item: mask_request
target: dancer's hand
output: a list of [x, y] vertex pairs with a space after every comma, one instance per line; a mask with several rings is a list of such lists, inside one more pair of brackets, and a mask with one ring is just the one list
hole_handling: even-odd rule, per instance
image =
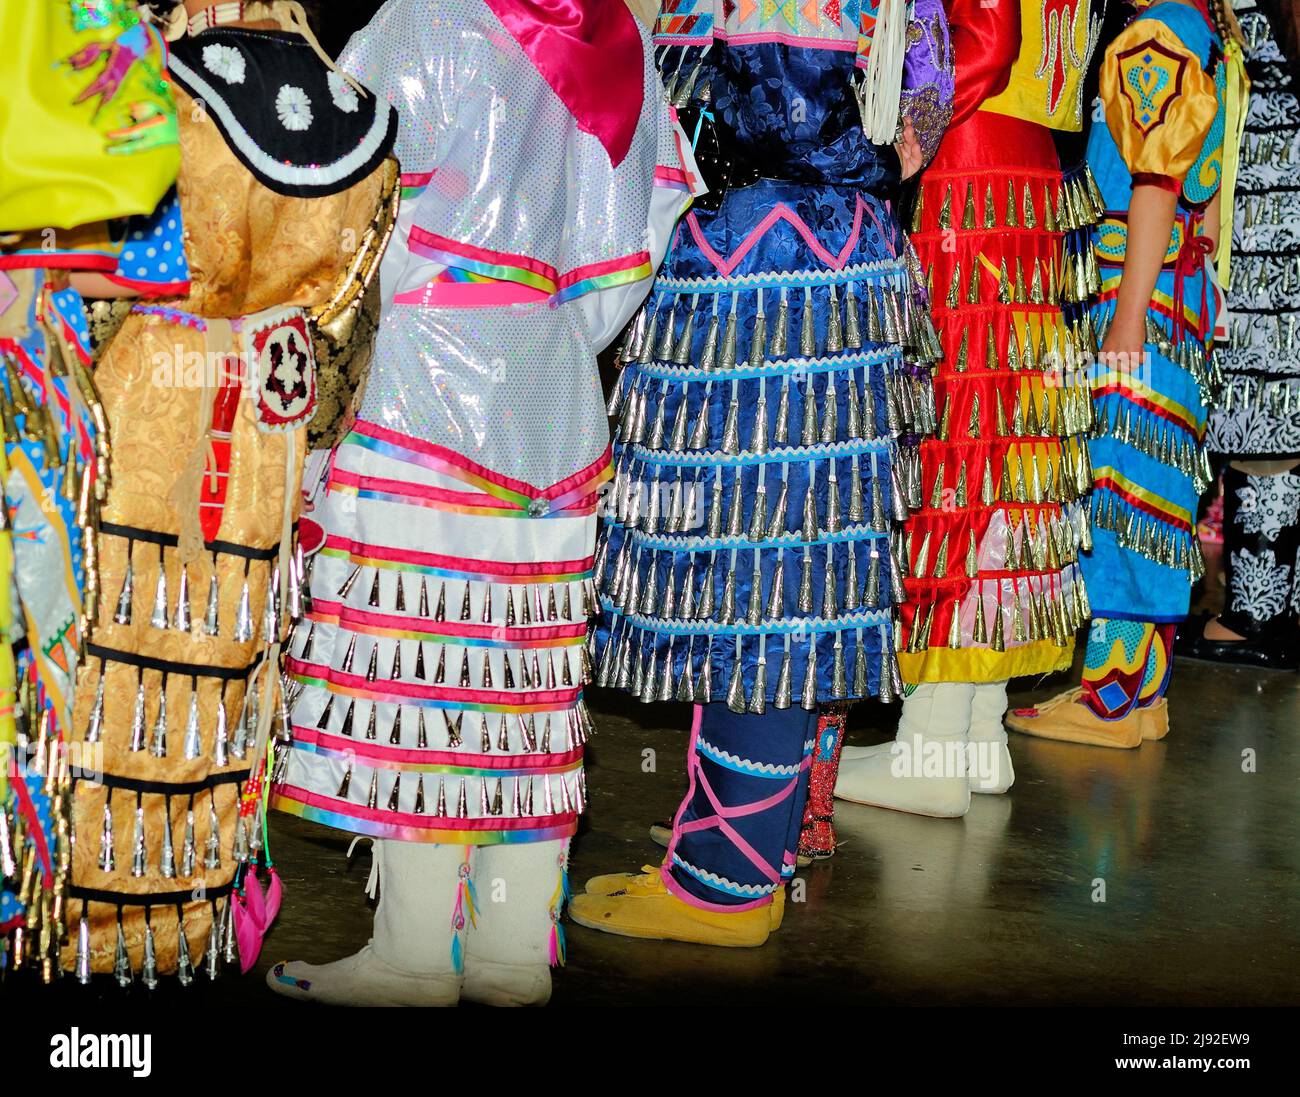
[[895, 144], [902, 168], [902, 179], [907, 180], [919, 172], [924, 165], [924, 153], [916, 134], [911, 118], [904, 118], [902, 136]]
[[1145, 352], [1145, 317], [1141, 313], [1130, 318], [1118, 310], [1108, 330], [1099, 353], [1102, 363], [1109, 368], [1120, 372], [1132, 374], [1140, 368]]

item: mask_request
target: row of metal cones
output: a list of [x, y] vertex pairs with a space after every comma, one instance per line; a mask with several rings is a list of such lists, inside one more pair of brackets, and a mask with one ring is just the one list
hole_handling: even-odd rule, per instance
[[[938, 229], [991, 230], [1003, 228], [1041, 229], [1046, 232], [1071, 232], [1093, 225], [1105, 212], [1105, 202], [1090, 170], [1085, 167], [1061, 180], [1007, 178], [1004, 184], [987, 180], [981, 189], [976, 180], [955, 178], [947, 179], [934, 175], [924, 177], [913, 212], [912, 232], [922, 232], [926, 227], [927, 209], [937, 200], [939, 204], [936, 219]], [[960, 205], [959, 221], [954, 224], [954, 212]]]
[[1204, 574], [1204, 560], [1194, 531], [1177, 528], [1138, 510], [1127, 501], [1104, 487], [1094, 492], [1091, 502], [1092, 521], [1096, 528], [1113, 532], [1120, 546], [1166, 567], [1188, 571], [1192, 582], [1198, 581]]
[[[498, 817], [530, 818], [584, 813], [587, 797], [584, 771], [580, 768], [567, 775], [560, 772], [543, 773], [522, 777], [478, 777], [451, 773], [438, 776], [432, 811], [428, 810], [424, 774], [417, 774], [412, 813], [440, 818], [461, 819]], [[373, 768], [364, 803], [369, 810], [401, 811], [402, 772], [396, 773], [386, 795], [380, 791], [379, 769]], [[354, 763], [349, 759], [347, 769], [335, 795], [340, 800], [351, 800]], [[470, 790], [473, 781], [478, 784], [478, 812], [472, 815], [469, 810]], [[540, 780], [542, 789], [540, 796], [534, 794], [534, 780]], [[453, 787], [454, 806], [449, 808], [448, 785]], [[553, 779], [559, 786], [558, 795], [552, 786]]]
[[[884, 372], [883, 424], [870, 369], [857, 365], [805, 374], [800, 380], [787, 375], [731, 383], [729, 400], [724, 386], [699, 381], [668, 384], [642, 371], [616, 387], [608, 410], [619, 415], [614, 437], [619, 444], [643, 446], [651, 450], [677, 453], [696, 451], [764, 456], [774, 448], [785, 451], [860, 439], [873, 440], [906, 431], [921, 434], [933, 433], [936, 427], [932, 384], [927, 375], [894, 371]], [[728, 400], [721, 438], [711, 432], [711, 410], [718, 387], [720, 400]], [[754, 410], [748, 439], [742, 439], [740, 427], [742, 405]], [[691, 384], [704, 394], [693, 407]], [[768, 396], [769, 387], [777, 390], [774, 410]], [[673, 395], [678, 399], [670, 422], [668, 410]], [[845, 409], [842, 428], [839, 407], [842, 399]], [[856, 373], [863, 371], [861, 388]]]
[[[792, 359], [812, 360], [857, 350], [888, 345], [908, 348], [908, 358], [915, 362], [934, 362], [942, 353], [928, 310], [917, 305], [912, 289], [898, 273], [890, 273], [889, 282], [867, 279], [803, 286], [796, 328], [790, 297], [799, 287], [730, 289], [711, 293], [658, 291], [633, 320], [619, 354], [619, 361], [684, 367], [706, 373], [732, 371], [742, 367], [753, 370]], [[753, 325], [742, 347], [741, 296], [753, 295]], [[818, 333], [813, 294], [823, 297], [824, 330]], [[721, 313], [722, 296], [732, 298], [725, 318]], [[772, 296], [776, 298], [776, 317], [768, 317]]]
[[[476, 620], [483, 624], [504, 623], [508, 628], [587, 620], [597, 604], [595, 588], [590, 578], [579, 580], [576, 599], [570, 582], [521, 584], [501, 583], [456, 583], [463, 588], [458, 601], [454, 594], [449, 602], [447, 580], [436, 580], [436, 595], [431, 595], [429, 577], [420, 575], [417, 586], [400, 572], [396, 575], [390, 602], [381, 582], [382, 570], [358, 563], [337, 590], [336, 596], [345, 602], [365, 571], [372, 571], [366, 602], [369, 608], [390, 608], [397, 613], [408, 613], [408, 599], [415, 602], [417, 615], [421, 620], [471, 622]], [[416, 588], [408, 596], [407, 583]], [[473, 596], [475, 590], [482, 592], [476, 600]]]
[[[1036, 314], [1005, 310], [1008, 335], [1005, 357], [999, 351], [999, 316], [991, 312], [984, 323], [983, 342], [977, 334], [982, 317], [965, 315], [954, 318], [953, 330], [962, 332], [955, 351], [941, 362], [936, 372], [940, 376], [977, 372], [1040, 372], [1067, 381], [1082, 372], [1092, 362], [1098, 347], [1096, 332], [1088, 313], [1067, 321], [1048, 311]], [[1038, 316], [1038, 333], [1035, 339], [1033, 319]], [[1023, 337], [1021, 331], [1019, 319], [1023, 319]], [[978, 358], [981, 348], [983, 352], [982, 362]]]
[[[995, 568], [1005, 573], [1036, 574], [1056, 574], [1064, 567], [1077, 561], [1079, 551], [1091, 549], [1091, 531], [1086, 507], [1076, 505], [1059, 515], [1035, 510], [1025, 510], [1017, 523], [1011, 510], [1007, 512], [1008, 533], [1004, 557]], [[941, 526], [927, 529], [918, 538], [916, 527], [908, 529], [904, 536], [904, 558], [912, 562], [907, 577], [914, 580], [976, 579], [981, 573], [976, 527], [971, 523], [967, 530], [967, 543], [962, 571], [955, 570], [959, 550], [952, 542], [952, 531]], [[932, 543], [941, 529], [937, 547]]]
[[[731, 711], [762, 714], [769, 703], [778, 710], [794, 705], [794, 644], [805, 648], [803, 679], [797, 703], [807, 711], [816, 711], [824, 691], [819, 689], [818, 659], [829, 659], [829, 695], [834, 698], [864, 698], [870, 695], [869, 656], [864, 634], [875, 631], [879, 642], [877, 681], [878, 695], [883, 702], [902, 695], [903, 685], [887, 622], [848, 630], [825, 630], [810, 626], [801, 635], [660, 635], [620, 615], [614, 619], [598, 670], [597, 684], [625, 690], [644, 702], [676, 700], [687, 703], [707, 703], [724, 698]], [[713, 680], [714, 646], [735, 645], [735, 655], [725, 689], [715, 690]], [[769, 644], [784, 643], [770, 703], [768, 686]], [[855, 652], [850, 673], [844, 645], [844, 631], [855, 633]], [[748, 661], [745, 649], [756, 655], [753, 683], [747, 687], [743, 668]], [[682, 669], [677, 673], [675, 648], [684, 647]]]
[[1198, 492], [1204, 491], [1213, 478], [1207, 450], [1187, 430], [1122, 399], [1115, 399], [1102, 412], [1097, 432], [1097, 437], [1112, 437], [1167, 466], [1172, 467], [1192, 479]]
[[[1048, 640], [1063, 648], [1072, 643], [1077, 629], [1091, 617], [1091, 609], [1083, 583], [1076, 568], [1070, 568], [1067, 573], [1060, 573], [1054, 586], [1049, 575], [1038, 577], [1039, 590], [1034, 590], [1034, 580], [1027, 576], [1018, 576], [1011, 580], [1015, 590], [1015, 599], [1006, 599], [1002, 579], [989, 580], [998, 593], [990, 625], [984, 606], [983, 580], [976, 580], [973, 587], [976, 593], [972, 643], [999, 652], [1005, 652], [1007, 621], [1009, 617], [1013, 643], [1018, 644]], [[910, 630], [902, 623], [896, 634], [905, 651], [915, 654], [940, 645], [931, 641], [939, 597], [932, 597], [914, 603]], [[959, 621], [962, 597], [954, 595], [951, 599], [946, 647], [956, 651], [966, 645]], [[906, 628], [907, 640], [901, 640]]]
[[[212, 900], [212, 921], [202, 966], [209, 979], [216, 980], [224, 966], [239, 966], [239, 953], [233, 913], [234, 898], [232, 894], [223, 901]], [[92, 976], [90, 923], [83, 909], [78, 925], [75, 973], [79, 983], [89, 985]], [[182, 907], [177, 906], [177, 980], [183, 987], [194, 983], [196, 969], [185, 932]], [[149, 991], [159, 986], [155, 930], [147, 917], [140, 980]], [[129, 988], [136, 979], [121, 922], [119, 916], [114, 962], [114, 977], [122, 988]]]
[[1284, 376], [1269, 378], [1252, 375], [1233, 375], [1228, 378], [1220, 393], [1219, 409], [1225, 413], [1253, 409], [1258, 412], [1280, 417], [1290, 417], [1300, 412], [1300, 375]]
[[[209, 637], [222, 636], [220, 588], [216, 553], [210, 567], [205, 611], [200, 619], [193, 612], [189, 567], [182, 563], [173, 607], [169, 594], [164, 548], [160, 550], [149, 621], [151, 628]], [[281, 571], [273, 562], [269, 569], [264, 607], [263, 636], [269, 639], [278, 637], [286, 619], [281, 613]], [[128, 543], [127, 564], [112, 620], [116, 624], [129, 627], [134, 621], [136, 596], [135, 571], [132, 546]], [[302, 614], [304, 606], [304, 563], [300, 546], [289, 563], [287, 621], [295, 620]], [[242, 643], [252, 640], [255, 634], [247, 560], [244, 560], [245, 575], [234, 623], [233, 640]]]
[[[493, 742], [500, 753], [567, 753], [584, 744], [593, 729], [591, 719], [582, 703], [565, 708], [561, 719], [558, 712], [541, 714], [540, 725], [538, 713], [512, 714], [519, 745], [517, 752], [510, 745], [511, 715], [479, 712], [463, 708], [437, 708], [435, 716], [426, 717], [426, 707], [416, 705], [416, 714], [403, 717], [407, 707], [396, 703], [392, 720], [384, 731], [380, 731], [376, 703], [371, 702], [363, 729], [357, 722], [356, 699], [348, 699], [339, 728], [332, 728], [337, 696], [331, 693], [315, 723], [316, 728], [329, 734], [375, 742], [382, 737], [390, 745], [425, 750], [459, 750], [468, 735], [481, 754], [493, 753]], [[442, 738], [438, 746], [431, 746], [431, 723], [433, 734]], [[414, 730], [414, 741], [408, 745], [404, 736]], [[469, 727], [464, 721], [468, 712], [470, 719]]]
[[[624, 540], [607, 591], [605, 609], [650, 621], [703, 622], [726, 627], [740, 623], [756, 626], [765, 623], [788, 625], [815, 616], [822, 622], [833, 622], [843, 615], [886, 608], [901, 590], [903, 576], [895, 534], [886, 550], [883, 537], [863, 547], [851, 542], [809, 546], [765, 546], [699, 552], [702, 574], [697, 575], [697, 553], [691, 553], [680, 586], [675, 582], [678, 554]], [[824, 555], [821, 600], [814, 599], [814, 552]], [[785, 616], [786, 596], [793, 583], [797, 618]], [[749, 564], [747, 592], [741, 590], [740, 572]], [[719, 598], [716, 576], [721, 562], [724, 575]], [[859, 556], [867, 553], [864, 574], [859, 576]], [[659, 559], [665, 560], [664, 578], [659, 577]], [[842, 562], [844, 577], [838, 578]]]
[[[200, 863], [199, 847], [196, 836], [194, 799], [191, 794], [188, 799], [179, 856], [176, 846], [170, 812], [172, 797], [166, 796], [167, 820], [157, 850], [158, 875], [166, 879], [191, 879]], [[144, 793], [136, 792], [131, 834], [130, 873], [133, 878], [144, 878], [149, 872], [150, 854], [143, 802]], [[117, 840], [112, 802], [116, 790], [109, 785], [104, 804], [97, 866], [104, 873], [115, 873], [118, 863]], [[229, 855], [235, 864], [244, 864], [261, 849], [261, 828], [241, 814], [238, 818]], [[209, 804], [207, 836], [203, 843], [201, 863], [205, 870], [219, 869], [222, 864], [220, 824], [212, 794]]]

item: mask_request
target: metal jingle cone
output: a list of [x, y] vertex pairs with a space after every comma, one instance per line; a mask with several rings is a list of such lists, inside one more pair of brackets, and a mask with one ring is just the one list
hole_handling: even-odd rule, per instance
[[674, 298], [670, 305], [666, 316], [662, 324], [655, 354], [655, 359], [660, 362], [673, 363], [676, 346], [676, 299]]
[[801, 696], [801, 707], [807, 711], [816, 711], [817, 707], [818, 684], [817, 665], [816, 634], [812, 633], [809, 637], [808, 652], [803, 686]]
[[187, 566], [182, 564], [178, 588], [178, 594], [176, 610], [174, 620], [174, 628], [183, 633], [188, 633], [192, 626], [188, 572]]
[[722, 371], [733, 370], [737, 366], [738, 334], [737, 295], [733, 295], [732, 306], [726, 321], [722, 343], [720, 366]]
[[773, 707], [779, 710], [785, 710], [790, 708], [792, 704], [792, 657], [787, 638], [787, 643], [779, 670], [774, 694]]
[[837, 589], [837, 580], [833, 558], [834, 542], [826, 545], [826, 555], [823, 579], [823, 599], [821, 611], [821, 616], [828, 620], [833, 620], [838, 617], [839, 613]]
[[766, 353], [766, 317], [761, 310], [762, 293], [760, 289], [759, 294], [760, 311], [756, 313], [748, 358], [748, 364], [751, 369], [760, 369], [764, 364]]
[[892, 515], [895, 522], [904, 522], [908, 515], [907, 497], [900, 479], [897, 462], [890, 462], [890, 499], [892, 507]]
[[805, 286], [803, 307], [801, 315], [800, 348], [800, 356], [804, 358], [816, 358], [817, 351], [815, 321], [813, 310], [812, 287]]
[[777, 360], [784, 359], [788, 353], [789, 315], [788, 294], [784, 288], [781, 292], [775, 328], [771, 340], [769, 354], [771, 359]]
[[82, 902], [82, 915], [77, 924], [77, 981], [84, 987], [90, 986], [90, 924], [86, 917], [86, 905]]
[[737, 636], [737, 649], [729, 680], [726, 698], [727, 707], [734, 713], [741, 714], [746, 713], [747, 703], [745, 693], [740, 638]]
[[719, 623], [725, 626], [735, 624], [736, 576], [734, 556], [727, 570], [718, 617]]
[[150, 752], [154, 757], [165, 758], [167, 754], [167, 716], [166, 683], [165, 678], [159, 693], [159, 707], [156, 719], [154, 723], [151, 735]]
[[766, 489], [761, 479], [755, 491], [751, 512], [750, 521], [747, 534], [747, 538], [752, 541], [761, 541], [764, 537], [767, 511], [766, 498]]
[[644, 331], [644, 336], [637, 359], [638, 363], [644, 365], [651, 363], [654, 359], [655, 345], [658, 340], [659, 320], [659, 309], [656, 305], [654, 311], [649, 312], [650, 319]]
[[713, 618], [715, 610], [715, 575], [716, 553], [710, 555], [710, 562], [706, 567], [705, 576], [699, 597], [696, 603], [696, 615], [698, 619], [708, 620]]
[[1005, 652], [1005, 631], [1002, 602], [999, 600], [996, 605], [993, 619], [990, 646], [994, 652]]
[[832, 673], [831, 696], [836, 699], [841, 699], [847, 696], [848, 692], [846, 665], [842, 637], [842, 633], [837, 633], [833, 649], [833, 664]]
[[233, 895], [227, 897], [226, 901], [223, 907], [222, 922], [222, 951], [225, 964], [231, 966], [240, 964], [240, 957], [235, 922], [233, 915]]
[[[782, 536], [786, 531], [786, 518], [788, 506], [789, 494], [788, 480], [783, 479], [766, 526], [765, 534], [766, 540], [773, 540]], [[756, 540], [761, 538], [752, 538]]]
[[[671, 361], [678, 365], [687, 365], [691, 360], [691, 353], [693, 348], [695, 324], [695, 315], [694, 304], [688, 309], [686, 322], [671, 357]], [[698, 304], [698, 294], [694, 300]]]
[[825, 352], [829, 355], [841, 353], [844, 349], [844, 339], [840, 313], [840, 308], [836, 286], [832, 283], [828, 287], [829, 304]]
[[93, 744], [101, 741], [104, 718], [105, 670], [101, 664], [101, 671], [96, 689], [95, 699], [89, 719], [85, 742]]
[[758, 625], [763, 618], [762, 605], [763, 581], [761, 562], [761, 549], [754, 548], [753, 555], [750, 589], [746, 615], [746, 623], [752, 626]]
[[796, 603], [797, 612], [804, 615], [810, 615], [813, 611], [813, 579], [812, 574], [813, 566], [812, 549], [810, 545], [804, 549], [802, 556], [800, 577]]
[[189, 987], [194, 982], [194, 967], [185, 930], [183, 918], [178, 916], [178, 964], [177, 973], [178, 981], [182, 987]]
[[141, 975], [142, 984], [149, 990], [154, 990], [158, 985], [158, 978], [155, 939], [152, 925], [146, 913], [143, 961]]
[[254, 628], [251, 610], [250, 591], [248, 581], [245, 577], [242, 587], [237, 613], [235, 636], [236, 641], [242, 643], [247, 642], [253, 638]]
[[162, 850], [160, 860], [160, 872], [163, 877], [169, 879], [176, 878], [176, 862], [170, 814], [170, 800], [167, 801], [164, 817], [165, 824], [163, 829]]
[[735, 455], [739, 453], [739, 402], [738, 395], [734, 389], [725, 417], [721, 449], [724, 454]]
[[766, 617], [771, 620], [780, 620], [784, 615], [784, 569], [785, 565], [784, 550], [779, 550], [776, 564], [771, 581], [766, 612]]
[[790, 383], [788, 375], [782, 379], [780, 395], [776, 412], [772, 435], [773, 444], [783, 446], [787, 444], [789, 439], [790, 393]]
[[183, 754], [186, 760], [192, 760], [198, 758], [202, 752], [200, 720], [197, 691], [192, 689], [183, 744]]
[[699, 363], [699, 369], [704, 372], [711, 372], [716, 369], [719, 344], [721, 321], [716, 309], [710, 320], [704, 340]]
[[133, 981], [133, 972], [129, 952], [127, 948], [119, 910], [119, 919], [117, 923], [117, 930], [114, 963], [114, 975], [119, 986], [124, 989], [130, 987]]
[[131, 751], [136, 752], [144, 749], [144, 679], [142, 675], [139, 679], [139, 684], [135, 686], [135, 710], [131, 716]]
[[804, 381], [803, 412], [800, 445], [807, 447], [816, 445], [818, 440], [817, 423], [818, 418], [816, 392], [812, 377], [808, 376]]
[[869, 690], [869, 677], [866, 654], [861, 630], [857, 630], [856, 637], [853, 679], [853, 697], [867, 697]]
[[855, 283], [849, 282], [846, 287], [845, 298], [844, 346], [850, 349], [856, 350], [861, 348], [863, 344], [858, 304], [855, 292]]
[[192, 809], [187, 809], [180, 868], [180, 876], [188, 878], [194, 875], [196, 859], [196, 849], [194, 813]]
[[113, 620], [117, 625], [131, 625], [134, 586], [133, 565], [130, 555], [130, 545], [128, 545], [128, 559], [122, 586]]
[[871, 550], [870, 562], [868, 566], [868, 573], [861, 599], [862, 608], [871, 609], [877, 608], [881, 601], [880, 576], [880, 555], [874, 545]]
[[98, 861], [98, 865], [102, 872], [111, 873], [115, 871], [115, 840], [112, 811], [110, 801], [106, 799], [103, 811], [100, 851]]
[[150, 621], [151, 626], [156, 629], [165, 630], [169, 627], [169, 611], [166, 572], [162, 559], [160, 557], [158, 577]]
[[686, 703], [693, 703], [695, 699], [693, 680], [694, 663], [693, 656], [694, 636], [688, 640], [688, 647], [681, 674], [678, 680], [675, 697], [678, 701]]

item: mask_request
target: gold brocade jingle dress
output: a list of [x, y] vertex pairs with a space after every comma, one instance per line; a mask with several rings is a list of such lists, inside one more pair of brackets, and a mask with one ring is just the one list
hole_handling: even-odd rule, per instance
[[[292, 33], [218, 25], [173, 46], [183, 157], [179, 188], [193, 288], [188, 298], [135, 308], [110, 345], [95, 373], [112, 440], [111, 483], [101, 516], [98, 620], [76, 684], [75, 733], [102, 751], [102, 775], [82, 774], [73, 796], [74, 849], [64, 966], [131, 976], [178, 972], [185, 983], [206, 951], [208, 973], [216, 974], [218, 946], [230, 954], [230, 894], [237, 869], [260, 845], [263, 748], [274, 715], [280, 712], [279, 645], [299, 607], [302, 574], [291, 543], [317, 383], [313, 341], [346, 334], [377, 264], [395, 208], [394, 118], [390, 106], [358, 92], [323, 64], [306, 40]], [[230, 352], [243, 355], [237, 375], [214, 367]]]

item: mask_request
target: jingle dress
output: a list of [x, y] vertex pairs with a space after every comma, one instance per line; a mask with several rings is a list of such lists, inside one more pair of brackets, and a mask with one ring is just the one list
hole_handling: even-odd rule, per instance
[[1089, 614], [1077, 563], [1079, 546], [1089, 544], [1084, 499], [1091, 483], [1085, 440], [1092, 419], [1084, 363], [1094, 344], [1078, 313], [1068, 322], [1062, 306], [1084, 299], [1097, 280], [1085, 229], [1094, 219], [1094, 191], [1085, 172], [1063, 179], [1051, 131], [1081, 128], [1081, 87], [1092, 45], [1088, 0], [1051, 5], [1059, 20], [1049, 25], [1041, 0], [989, 5], [976, 0], [952, 0], [947, 7], [953, 31], [957, 87], [953, 121], [922, 180], [913, 219], [913, 243], [931, 279], [932, 311], [945, 352], [934, 374], [938, 434], [921, 445], [923, 504], [906, 524], [906, 601], [901, 608], [901, 669], [905, 682], [992, 682], [1067, 668], [1071, 660], [1074, 630]]
[[[67, 799], [72, 767], [95, 768], [95, 758], [72, 752], [74, 679], [95, 614], [94, 532], [105, 479], [108, 438], [92, 375], [95, 346], [84, 301], [63, 279], [70, 272], [97, 273], [142, 296], [174, 293], [187, 282], [173, 186], [180, 159], [174, 101], [166, 77], [164, 43], [131, 4], [93, 0], [5, 8], [0, 25], [11, 59], [0, 123], [6, 162], [0, 190], [0, 415], [3, 426], [0, 474], [5, 519], [0, 523], [0, 845], [0, 932], [6, 970], [32, 962], [48, 981], [57, 969], [70, 857]], [[145, 234], [177, 256], [171, 273], [141, 269], [135, 246]]]
[[[355, 93], [293, 32], [218, 25], [172, 44], [170, 66], [177, 88], [182, 164], [178, 185], [191, 277], [189, 294], [134, 308], [110, 343], [94, 374], [112, 433], [112, 480], [102, 507], [97, 574], [101, 595], [94, 635], [76, 679], [76, 736], [102, 752], [103, 772], [76, 781], [72, 802], [74, 841], [68, 920], [79, 928], [64, 950], [64, 964], [80, 973], [111, 971], [126, 985], [138, 971], [147, 986], [169, 972], [188, 983], [204, 953], [209, 974], [236, 954], [232, 888], [261, 845], [262, 749], [282, 707], [278, 652], [290, 620], [300, 609], [301, 567], [294, 550], [306, 432], [315, 406], [314, 339], [345, 334], [387, 234], [398, 175], [390, 155], [396, 121], [387, 103]], [[163, 268], [171, 253], [147, 238], [132, 246]]]
[[1084, 697], [1098, 717], [1119, 718], [1161, 693], [1168, 678], [1173, 624], [1187, 615], [1191, 586], [1204, 570], [1194, 530], [1197, 501], [1208, 480], [1203, 442], [1211, 397], [1210, 343], [1216, 320], [1216, 286], [1205, 222], [1206, 208], [1221, 187], [1227, 78], [1222, 45], [1205, 11], [1180, 3], [1158, 3], [1141, 10], [1107, 50], [1100, 83], [1107, 124], [1093, 126], [1087, 158], [1100, 188], [1106, 211], [1093, 240], [1103, 288], [1090, 314], [1101, 341], [1113, 316], [1125, 255], [1127, 213], [1135, 184], [1162, 186], [1178, 195], [1174, 229], [1147, 313], [1145, 359], [1135, 370], [1098, 361], [1091, 367], [1096, 436], [1089, 446], [1095, 486], [1092, 497], [1093, 546], [1081, 561], [1094, 616], [1084, 675]]
[[472, 848], [551, 841], [565, 848], [587, 799], [582, 766], [590, 720], [583, 701], [598, 490], [610, 475], [609, 434], [596, 360], [642, 300], [675, 222], [698, 187], [689, 150], [664, 102], [645, 32], [636, 27], [642, 60], [623, 91], [644, 97], [621, 132], [596, 134], [571, 111], [587, 104], [562, 98], [498, 17], [496, 0], [423, 0], [387, 6], [350, 44], [342, 62], [398, 106], [404, 209], [382, 271], [384, 305], [373, 374], [355, 425], [329, 459], [311, 518], [321, 531], [311, 576], [312, 606], [293, 638], [288, 668], [301, 690], [292, 712], [293, 738], [278, 762], [272, 804], [281, 811], [374, 838], [464, 846], [468, 881]]
[[935, 425], [927, 362], [936, 350], [914, 257], [895, 216], [900, 173], [894, 152], [869, 142], [853, 89], [874, 48], [905, 50], [901, 114], [911, 116], [927, 154], [932, 153], [950, 112], [952, 77], [945, 19], [938, 3], [919, 3], [885, 47], [874, 41], [865, 4], [741, 7], [698, 0], [665, 5], [655, 32], [672, 99], [683, 107], [696, 100], [711, 112], [718, 189], [705, 209], [689, 213], [622, 354], [625, 364], [611, 407], [618, 414], [613, 495], [595, 565], [601, 603], [597, 681], [648, 701], [682, 700], [699, 704], [688, 760], [691, 788], [676, 821], [665, 884], [688, 903], [736, 907], [767, 903], [793, 867], [819, 702], [897, 693], [901, 687], [894, 653], [893, 608], [901, 589], [895, 525], [919, 491], [915, 438]]

